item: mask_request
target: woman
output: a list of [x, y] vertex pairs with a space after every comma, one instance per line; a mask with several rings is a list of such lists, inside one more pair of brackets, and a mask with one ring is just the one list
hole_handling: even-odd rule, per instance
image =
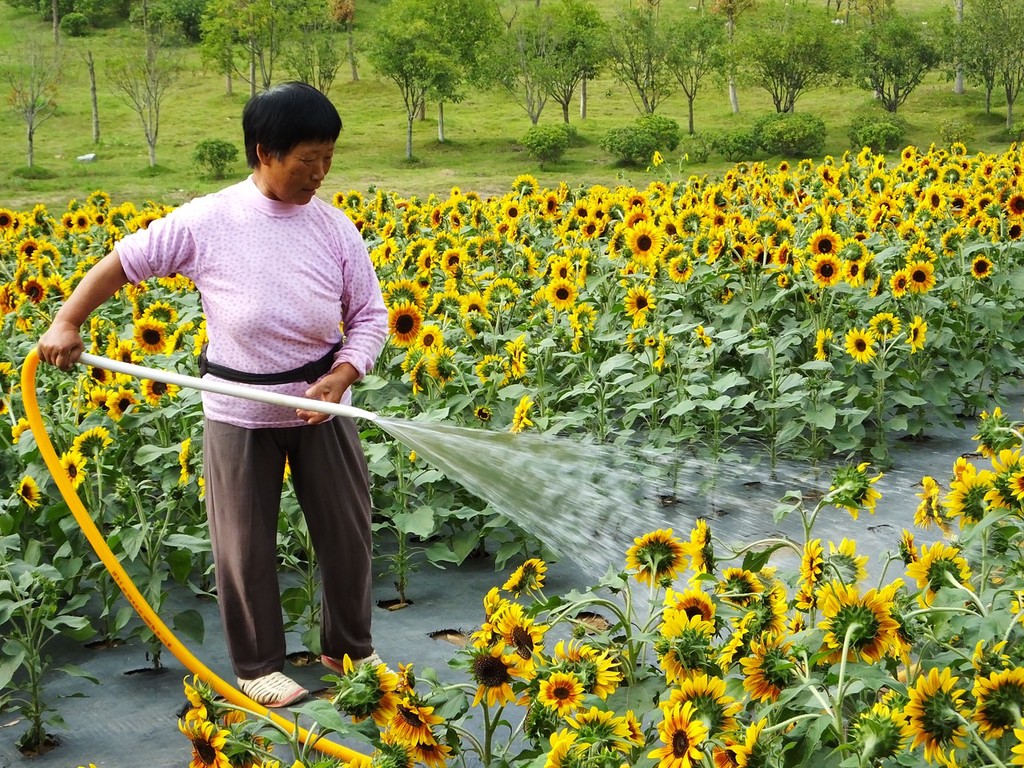
[[[311, 86], [291, 81], [252, 98], [243, 111], [243, 135], [251, 176], [241, 183], [190, 202], [124, 239], [88, 272], [59, 311], [38, 344], [40, 359], [68, 371], [84, 350], [80, 329], [90, 313], [126, 284], [176, 273], [192, 278], [201, 295], [209, 341], [200, 368], [207, 375], [335, 403], [350, 401], [350, 387], [371, 369], [386, 339], [387, 313], [373, 267], [358, 230], [344, 213], [315, 196], [331, 166], [342, 119], [328, 98]], [[296, 496], [305, 516], [320, 565], [323, 589], [321, 639], [324, 665], [337, 672], [346, 653], [358, 663], [380, 663], [371, 643], [371, 514], [368, 472], [355, 427], [351, 420], [203, 392], [206, 500], [220, 609], [229, 652], [241, 691], [267, 707], [286, 706], [306, 696], [308, 692], [284, 674], [285, 642], [276, 563], [276, 535], [286, 459], [290, 465]]]

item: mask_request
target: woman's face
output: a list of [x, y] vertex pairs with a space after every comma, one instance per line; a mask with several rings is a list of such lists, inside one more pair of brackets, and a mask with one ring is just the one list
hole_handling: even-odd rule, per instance
[[262, 145], [256, 148], [261, 164], [255, 169], [254, 177], [258, 187], [268, 197], [275, 200], [304, 206], [313, 198], [331, 167], [336, 142], [328, 141], [304, 142], [296, 145], [283, 157], [279, 159], [274, 155], [263, 150]]

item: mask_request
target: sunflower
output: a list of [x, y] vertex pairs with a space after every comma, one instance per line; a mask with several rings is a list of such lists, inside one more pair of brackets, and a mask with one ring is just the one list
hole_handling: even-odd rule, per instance
[[819, 588], [817, 599], [823, 617], [818, 626], [825, 632], [822, 642], [822, 650], [826, 652], [826, 663], [835, 663], [841, 660], [846, 648], [848, 661], [862, 660], [867, 663], [876, 663], [899, 648], [899, 624], [893, 614], [894, 607], [895, 584], [881, 590], [871, 589], [861, 596], [856, 586], [833, 580]]
[[866, 764], [874, 765], [887, 758], [895, 756], [899, 751], [902, 739], [902, 730], [906, 723], [906, 717], [902, 709], [889, 707], [886, 703], [877, 702], [870, 709], [860, 713], [852, 725], [852, 740], [857, 753]]
[[916, 293], [925, 293], [932, 289], [936, 284], [936, 280], [934, 272], [934, 266], [931, 261], [925, 260], [916, 260], [907, 265], [906, 270], [909, 280], [908, 287], [911, 292]]
[[882, 472], [870, 478], [869, 473], [870, 462], [863, 462], [855, 467], [849, 466], [839, 467], [833, 474], [828, 496], [828, 500], [837, 507], [846, 509], [855, 521], [858, 517], [860, 510], [864, 509], [873, 514], [881, 494], [871, 486], [877, 483], [883, 476]]
[[561, 278], [552, 281], [547, 287], [546, 294], [547, 300], [555, 309], [563, 311], [571, 311], [575, 305], [577, 293], [577, 289], [575, 283], [570, 280]]
[[603, 751], [628, 752], [631, 747], [631, 727], [624, 717], [616, 716], [614, 712], [602, 710], [593, 705], [588, 711], [577, 710], [572, 716], [566, 718], [566, 723], [577, 732], [578, 741], [598, 753]]
[[573, 673], [555, 672], [541, 682], [537, 699], [539, 703], [557, 712], [562, 718], [582, 706], [584, 696], [584, 690], [581, 682]]
[[992, 261], [986, 255], [978, 255], [973, 259], [971, 270], [971, 275], [977, 280], [984, 280], [991, 276], [993, 265]]
[[38, 485], [33, 477], [26, 475], [20, 481], [17, 488], [17, 494], [21, 499], [29, 508], [34, 509], [39, 506], [41, 499], [41, 493]]
[[665, 237], [664, 233], [660, 228], [648, 221], [637, 220], [627, 230], [625, 234], [626, 245], [632, 254], [633, 258], [646, 266], [654, 264], [662, 249]]
[[831, 253], [824, 253], [814, 257], [809, 263], [808, 267], [812, 273], [815, 283], [823, 287], [832, 287], [842, 280], [845, 273], [845, 268], [840, 258]]
[[988, 739], [999, 739], [1006, 731], [1021, 723], [1020, 713], [1024, 708], [1024, 669], [1014, 668], [993, 672], [986, 676], [980, 676], [975, 678], [972, 694], [976, 704], [973, 717], [981, 734]]
[[811, 238], [808, 244], [808, 250], [816, 256], [833, 256], [839, 253], [842, 247], [842, 238], [832, 230], [824, 229], [815, 233]]
[[1002, 411], [1000, 407], [995, 407], [991, 413], [986, 410], [979, 415], [978, 433], [970, 438], [978, 442], [977, 450], [986, 458], [993, 459], [1001, 450], [1013, 448], [1020, 444], [1019, 438], [1014, 434], [1015, 428], [1011, 421]]
[[563, 729], [559, 731], [551, 733], [549, 737], [550, 748], [545, 759], [544, 768], [565, 768], [570, 764], [575, 765], [572, 754], [587, 750], [585, 745], [576, 745], [578, 734], [569, 729]]
[[899, 318], [888, 312], [881, 312], [874, 315], [869, 322], [869, 327], [880, 341], [884, 342], [899, 335], [902, 329], [902, 324]]
[[928, 326], [921, 316], [915, 316], [913, 320], [908, 327], [907, 336], [907, 342], [913, 354], [923, 349], [925, 345]]
[[877, 338], [874, 332], [867, 328], [853, 328], [846, 333], [845, 346], [847, 352], [856, 363], [868, 363], [876, 356], [877, 352], [876, 348]]
[[978, 471], [973, 465], [968, 464], [969, 469], [964, 470], [950, 482], [950, 488], [944, 500], [949, 519], [959, 519], [962, 528], [969, 523], [981, 522], [990, 508], [985, 497], [992, 488], [995, 480], [995, 474], [988, 470]]
[[950, 668], [945, 668], [941, 672], [933, 667], [927, 675], [922, 674], [913, 687], [908, 690], [909, 700], [903, 709], [907, 719], [902, 728], [902, 735], [911, 740], [910, 750], [923, 745], [925, 760], [930, 763], [948, 764], [943, 751], [948, 747], [963, 747], [966, 733], [966, 722], [962, 713], [965, 691], [954, 687], [959, 678], [951, 675]]
[[72, 450], [62, 453], [60, 457], [60, 462], [73, 489], [77, 490], [84, 480], [85, 476], [84, 472], [86, 461], [83, 455], [76, 450]]
[[822, 361], [826, 361], [830, 359], [829, 348], [834, 339], [834, 331], [830, 328], [824, 328], [817, 331], [815, 342], [815, 360]]
[[843, 537], [838, 546], [833, 542], [829, 541], [828, 554], [824, 559], [824, 569], [830, 571], [839, 580], [847, 584], [856, 584], [867, 578], [866, 566], [869, 559], [867, 555], [858, 555], [856, 549], [856, 541]]
[[687, 548], [687, 553], [691, 559], [691, 569], [697, 574], [714, 572], [716, 564], [711, 530], [705, 518], [698, 518], [691, 531], [690, 538]]
[[712, 676], [702, 673], [680, 680], [678, 687], [673, 690], [666, 705], [670, 706], [688, 703], [692, 704], [698, 719], [702, 721], [710, 734], [717, 734], [733, 730], [737, 727], [736, 716], [742, 708], [742, 704], [726, 693], [726, 681], [718, 676]]
[[182, 734], [192, 742], [192, 758], [189, 764], [189, 768], [230, 768], [231, 762], [223, 750], [231, 733], [212, 722], [194, 719], [185, 721], [179, 720], [178, 727]]
[[529, 679], [533, 674], [528, 668], [520, 665], [521, 658], [516, 653], [502, 654], [500, 647], [495, 647], [488, 649], [482, 649], [473, 654], [471, 662], [471, 673], [477, 689], [471, 706], [476, 706], [485, 700], [488, 707], [510, 703], [515, 699], [512, 689], [513, 678]]
[[415, 345], [427, 351], [436, 351], [444, 347], [444, 338], [443, 333], [440, 327], [433, 323], [424, 323], [421, 328], [417, 339]]
[[653, 293], [646, 287], [642, 286], [632, 286], [628, 289], [624, 304], [626, 314], [633, 319], [633, 328], [643, 327], [647, 321], [647, 313], [655, 307], [656, 303]]
[[580, 680], [586, 693], [594, 695], [603, 700], [615, 692], [622, 680], [622, 674], [618, 668], [618, 662], [611, 657], [608, 650], [599, 650], [589, 645], [574, 640], [569, 642], [560, 641], [556, 644], [551, 665], [562, 671], [572, 671]]
[[336, 708], [353, 718], [354, 722], [361, 722], [369, 716], [380, 729], [384, 729], [395, 716], [400, 698], [398, 691], [400, 683], [399, 676], [385, 665], [360, 664], [357, 668], [349, 655], [345, 654], [342, 660], [342, 674], [336, 677], [337, 688], [333, 701]]
[[534, 426], [534, 422], [530, 420], [529, 415], [535, 403], [532, 397], [528, 395], [524, 395], [518, 403], [514, 412], [511, 426], [509, 431], [513, 433], [519, 433], [530, 427]]
[[413, 695], [405, 695], [397, 703], [395, 713], [388, 723], [387, 727], [393, 737], [400, 743], [410, 746], [422, 744], [428, 744], [436, 741], [431, 728], [443, 722], [443, 718], [434, 714], [434, 707], [425, 705]]
[[906, 269], [902, 269], [893, 273], [889, 282], [891, 294], [894, 298], [899, 299], [905, 296], [910, 286], [910, 274]]
[[690, 618], [697, 617], [708, 622], [714, 622], [716, 611], [715, 605], [710, 596], [700, 588], [692, 588], [679, 592], [668, 588], [663, 603], [666, 610], [678, 611]]
[[686, 550], [682, 542], [674, 536], [671, 528], [658, 530], [633, 539], [634, 543], [626, 552], [626, 567], [641, 584], [656, 585], [672, 581], [683, 566]]
[[25, 279], [17, 285], [20, 294], [33, 304], [39, 304], [45, 299], [47, 292], [47, 286], [46, 281], [39, 277], [32, 276]]
[[142, 379], [141, 385], [143, 398], [151, 405], [156, 406], [160, 404], [164, 397], [171, 399], [175, 398], [180, 389], [177, 385], [148, 379]]
[[665, 745], [648, 753], [648, 757], [658, 759], [658, 768], [693, 768], [702, 764], [704, 747], [708, 736], [708, 729], [699, 718], [695, 709], [689, 701], [680, 705], [662, 706], [662, 721], [659, 725], [659, 739]]
[[465, 319], [471, 316], [475, 315], [488, 320], [491, 318], [487, 300], [483, 294], [479, 291], [473, 291], [459, 298], [461, 316]]
[[542, 589], [547, 568], [546, 564], [541, 559], [531, 558], [526, 561], [513, 572], [501, 588], [517, 598], [524, 593], [529, 594]]
[[401, 301], [389, 308], [388, 319], [388, 327], [393, 342], [397, 347], [406, 348], [414, 345], [419, 336], [423, 321], [421, 311], [415, 303], [408, 301]]
[[478, 406], [474, 408], [474, 415], [477, 419], [479, 421], [483, 423], [487, 423], [491, 421], [493, 414], [492, 410], [486, 406]]
[[743, 686], [753, 699], [763, 703], [777, 701], [782, 692], [794, 682], [796, 677], [793, 671], [794, 663], [791, 644], [785, 641], [781, 635], [772, 633], [751, 640], [749, 656], [740, 660], [743, 673]]
[[131, 389], [122, 387], [114, 391], [110, 392], [106, 397], [105, 404], [108, 414], [112, 420], [119, 421], [130, 407], [138, 402], [137, 394]]
[[1019, 448], [1013, 449], [1001, 449], [998, 454], [992, 458], [992, 462], [994, 478], [990, 490], [985, 494], [985, 499], [993, 508], [1015, 510], [1020, 507], [1019, 484], [1013, 480], [1019, 473], [1024, 472], [1024, 456]]
[[815, 591], [823, 576], [824, 568], [824, 551], [820, 539], [813, 539], [806, 542], [803, 549], [800, 566], [796, 607], [801, 610], [810, 610], [816, 607]]
[[746, 569], [735, 567], [723, 569], [720, 579], [716, 585], [716, 592], [722, 595], [724, 600], [729, 603], [741, 607], [748, 607], [764, 590], [764, 585], [758, 575]]
[[932, 601], [939, 590], [953, 586], [953, 580], [962, 584], [968, 584], [973, 575], [966, 560], [960, 555], [959, 550], [941, 541], [936, 541], [929, 547], [922, 546], [918, 561], [907, 566], [906, 571], [907, 577], [914, 580], [919, 588], [926, 591], [918, 599], [923, 606], [931, 605]]
[[544, 636], [549, 627], [545, 625], [535, 624], [518, 603], [507, 602], [491, 615], [489, 619], [474, 636], [485, 641], [503, 651], [507, 650], [518, 656], [524, 668], [533, 669], [535, 655], [541, 652]]

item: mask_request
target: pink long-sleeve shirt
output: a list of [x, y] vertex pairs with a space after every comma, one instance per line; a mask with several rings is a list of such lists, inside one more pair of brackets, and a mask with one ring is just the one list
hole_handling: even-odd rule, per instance
[[[344, 335], [344, 345], [335, 355], [334, 367], [348, 361], [362, 377], [372, 368], [387, 336], [387, 313], [377, 276], [358, 230], [342, 211], [317, 198], [303, 206], [268, 199], [250, 179], [190, 202], [121, 241], [116, 249], [128, 279], [135, 284], [152, 277], [182, 274], [193, 280], [199, 290], [207, 323], [208, 359], [221, 365], [251, 373], [274, 373], [292, 369], [321, 358]], [[203, 404], [206, 418], [248, 428], [298, 426], [305, 424], [292, 409], [204, 391]], [[288, 395], [303, 396], [309, 385], [305, 381], [262, 387]]]

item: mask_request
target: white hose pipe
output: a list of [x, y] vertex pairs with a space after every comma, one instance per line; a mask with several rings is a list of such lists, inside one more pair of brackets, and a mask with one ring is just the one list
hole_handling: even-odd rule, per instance
[[349, 405], [293, 396], [217, 379], [200, 378], [123, 362], [83, 352], [78, 362], [143, 379], [148, 379], [179, 386], [233, 396], [290, 408], [307, 410], [356, 419], [377, 420], [378, 414]]

